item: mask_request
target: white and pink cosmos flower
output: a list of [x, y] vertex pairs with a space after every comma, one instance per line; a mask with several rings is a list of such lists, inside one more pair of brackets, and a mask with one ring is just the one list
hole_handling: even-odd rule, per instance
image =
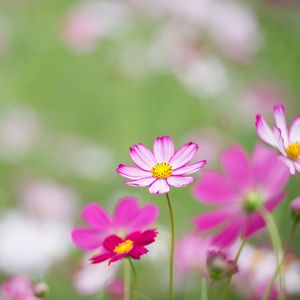
[[275, 105], [274, 108], [274, 114], [275, 122], [273, 131], [269, 126], [261, 114], [256, 116], [256, 128], [258, 136], [265, 142], [270, 145], [277, 149], [281, 153], [280, 159], [289, 167], [290, 173], [294, 175], [296, 171], [300, 172], [300, 115], [297, 115], [294, 119], [289, 130], [287, 127], [286, 120], [285, 109], [283, 105]]
[[171, 187], [183, 187], [191, 184], [194, 180], [194, 178], [186, 175], [197, 172], [206, 165], [206, 161], [204, 160], [191, 164], [189, 164], [196, 154], [198, 150], [199, 146], [192, 142], [187, 143], [176, 151], [174, 149], [174, 143], [171, 137], [164, 135], [155, 139], [152, 152], [145, 146], [140, 143], [131, 147], [130, 150], [130, 155], [136, 166], [129, 166], [120, 164], [117, 169], [117, 173], [133, 181], [123, 183], [127, 185], [139, 187], [148, 187], [149, 192], [153, 194], [165, 194], [169, 192]]

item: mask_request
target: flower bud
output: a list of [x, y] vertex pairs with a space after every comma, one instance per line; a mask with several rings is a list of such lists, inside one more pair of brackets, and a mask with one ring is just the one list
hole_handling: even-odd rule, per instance
[[291, 212], [292, 217], [297, 221], [299, 221], [300, 219], [300, 197], [296, 197], [298, 198], [295, 198], [292, 202], [290, 206]]
[[226, 254], [221, 250], [210, 250], [207, 255], [207, 266], [209, 275], [212, 280], [220, 280], [224, 278], [229, 277], [238, 272], [238, 268], [236, 263], [232, 260], [227, 259]]

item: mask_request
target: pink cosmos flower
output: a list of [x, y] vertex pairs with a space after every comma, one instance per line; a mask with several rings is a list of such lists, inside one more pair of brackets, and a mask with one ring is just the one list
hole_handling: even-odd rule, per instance
[[187, 143], [175, 152], [173, 140], [167, 135], [155, 138], [152, 152], [145, 146], [141, 143], [133, 146], [130, 149], [130, 155], [136, 166], [129, 166], [121, 164], [118, 166], [117, 171], [120, 175], [133, 181], [123, 183], [130, 186], [145, 187], [149, 187], [149, 192], [155, 194], [164, 194], [170, 192], [170, 186], [177, 187], [183, 187], [192, 183], [194, 178], [186, 175], [197, 172], [206, 165], [206, 161], [204, 160], [192, 164], [188, 164], [196, 154], [198, 150], [198, 145], [192, 142]]
[[296, 116], [293, 121], [291, 125], [290, 130], [288, 130], [286, 123], [285, 109], [283, 105], [275, 105], [274, 108], [274, 114], [275, 122], [273, 131], [266, 122], [262, 115], [256, 115], [256, 129], [259, 136], [263, 141], [277, 149], [281, 154], [281, 158], [289, 168], [291, 174], [295, 174], [297, 170], [300, 173], [300, 115]]
[[92, 263], [95, 264], [100, 263], [104, 261], [109, 260], [109, 264], [110, 264], [126, 257], [129, 257], [134, 259], [139, 260], [142, 255], [148, 253], [146, 246], [154, 242], [157, 235], [157, 231], [153, 229], [150, 229], [142, 232], [138, 231], [134, 232], [127, 235], [124, 239], [116, 235], [112, 235], [106, 238], [103, 243], [103, 250], [100, 254], [95, 256], [91, 258]]
[[223, 175], [213, 171], [206, 171], [203, 175], [202, 179], [194, 189], [194, 195], [200, 202], [210, 204], [216, 207], [216, 211], [211, 211], [200, 214], [195, 220], [196, 225], [198, 230], [204, 231], [216, 228], [221, 231], [213, 239], [213, 243], [223, 247], [231, 245], [240, 236], [247, 238], [254, 234], [256, 231], [264, 227], [265, 223], [262, 216], [262, 210], [273, 211], [283, 199], [285, 195], [283, 189], [289, 178], [289, 172], [287, 167], [277, 157], [276, 153], [270, 149], [257, 145], [251, 158], [247, 154], [241, 146], [237, 145], [232, 147], [223, 154], [221, 158], [221, 163], [224, 171]]
[[109, 216], [107, 212], [98, 204], [94, 203], [88, 204], [84, 207], [82, 214], [83, 219], [88, 223], [88, 227], [82, 228], [75, 228], [72, 232], [72, 238], [74, 243], [80, 248], [84, 250], [89, 250], [96, 249], [102, 246], [102, 242], [106, 237], [115, 233], [122, 233], [124, 236], [129, 233], [146, 229], [148, 225], [154, 223], [158, 216], [159, 212], [158, 208], [152, 204], [147, 204], [142, 207], [138, 207], [137, 199], [133, 198], [123, 198], [118, 203], [112, 216]]

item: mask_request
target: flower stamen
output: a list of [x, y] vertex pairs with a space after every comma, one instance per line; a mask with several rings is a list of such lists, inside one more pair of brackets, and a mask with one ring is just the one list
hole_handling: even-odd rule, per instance
[[152, 175], [157, 178], [159, 179], [163, 179], [167, 178], [172, 175], [172, 173], [173, 169], [171, 165], [165, 162], [163, 162], [155, 165], [152, 169]]
[[300, 143], [299, 142], [295, 143], [289, 144], [287, 148], [286, 149], [286, 153], [288, 158], [295, 161], [299, 159], [300, 155]]
[[127, 240], [125, 241], [120, 243], [115, 247], [113, 251], [118, 254], [122, 254], [130, 252], [133, 248], [133, 241], [131, 240]]

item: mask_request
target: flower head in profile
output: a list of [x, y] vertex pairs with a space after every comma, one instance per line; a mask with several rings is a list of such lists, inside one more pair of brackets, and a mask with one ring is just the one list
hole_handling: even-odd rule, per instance
[[258, 136], [265, 142], [270, 145], [277, 149], [281, 153], [281, 158], [289, 168], [291, 174], [295, 174], [297, 170], [300, 173], [300, 115], [297, 115], [294, 119], [289, 130], [287, 127], [284, 105], [275, 105], [274, 108], [274, 113], [275, 123], [273, 129], [268, 125], [262, 115], [256, 115], [256, 128]]
[[202, 232], [207, 230], [216, 229], [220, 231], [214, 237], [212, 242], [221, 247], [229, 246], [235, 242], [238, 237], [248, 238], [260, 229], [264, 227], [265, 223], [262, 214], [264, 210], [272, 211], [278, 206], [285, 196], [284, 188], [289, 178], [289, 173], [288, 169], [284, 163], [280, 161], [274, 151], [265, 147], [257, 145], [251, 158], [241, 146], [237, 145], [232, 147], [223, 154], [221, 158], [221, 162], [224, 172], [220, 174], [213, 171], [206, 171], [197, 185], [194, 190], [194, 195], [200, 202], [213, 205], [215, 210], [200, 214], [195, 220], [197, 229]]
[[94, 264], [100, 263], [104, 261], [109, 260], [109, 264], [115, 262], [124, 258], [129, 257], [134, 259], [139, 260], [142, 255], [148, 253], [148, 248], [144, 247], [154, 242], [158, 232], [154, 229], [150, 229], [142, 232], [140, 231], [133, 232], [129, 234], [124, 238], [116, 235], [112, 235], [106, 238], [103, 243], [103, 249], [100, 254], [96, 255], [91, 258], [91, 262]]
[[196, 154], [198, 150], [198, 145], [192, 142], [186, 144], [176, 151], [174, 149], [174, 145], [173, 140], [167, 135], [155, 138], [153, 148], [153, 152], [142, 144], [133, 145], [130, 149], [130, 155], [136, 166], [129, 166], [121, 164], [118, 166], [117, 171], [120, 175], [133, 181], [126, 182], [124, 183], [130, 186], [143, 187], [148, 187], [150, 193], [157, 194], [164, 194], [170, 192], [170, 186], [177, 187], [183, 187], [193, 183], [194, 178], [188, 175], [196, 172], [206, 165], [206, 161], [204, 160], [191, 164], [189, 164]]
[[75, 228], [72, 232], [72, 238], [74, 243], [80, 248], [84, 250], [91, 250], [100, 248], [103, 242], [107, 236], [115, 234], [126, 236], [129, 233], [144, 230], [157, 219], [159, 212], [158, 208], [152, 204], [147, 204], [139, 208], [137, 199], [128, 197], [120, 200], [116, 206], [115, 211], [111, 217], [99, 204], [93, 203], [87, 204], [82, 211], [82, 216], [89, 226], [85, 227]]

